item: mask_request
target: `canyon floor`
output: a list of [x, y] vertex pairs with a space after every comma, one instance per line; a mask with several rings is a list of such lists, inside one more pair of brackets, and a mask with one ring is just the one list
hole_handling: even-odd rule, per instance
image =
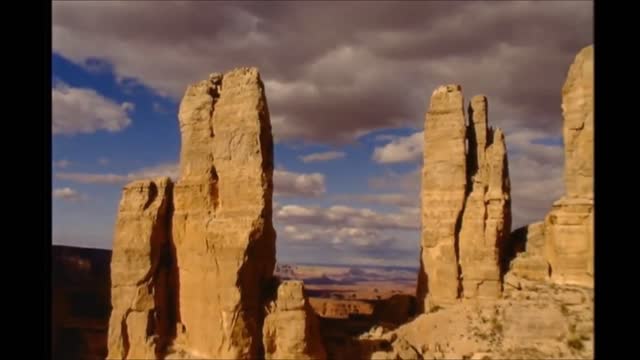
[[[415, 299], [415, 268], [337, 266], [327, 265], [277, 264], [276, 273], [281, 279], [303, 280], [311, 305], [320, 318], [320, 327], [330, 359], [352, 359], [365, 358], [388, 359], [404, 358], [431, 359], [463, 358], [472, 359], [570, 359], [593, 358], [593, 290], [574, 286], [559, 286], [516, 279], [506, 279], [504, 298], [492, 301], [471, 300], [416, 316]], [[53, 246], [53, 277], [52, 320], [62, 325], [57, 336], [60, 351], [53, 358], [66, 359], [105, 359], [106, 353], [110, 300], [109, 265], [111, 254], [108, 250]]]

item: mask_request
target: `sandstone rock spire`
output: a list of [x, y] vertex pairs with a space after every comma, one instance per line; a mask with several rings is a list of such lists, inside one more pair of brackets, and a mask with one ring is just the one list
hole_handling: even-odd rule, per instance
[[468, 177], [470, 192], [466, 199], [459, 237], [460, 259], [462, 275], [462, 286], [464, 297], [500, 297], [501, 291], [500, 254], [509, 234], [511, 224], [510, 203], [510, 183], [508, 173], [507, 154], [504, 136], [501, 130], [488, 127], [487, 100], [483, 95], [472, 98], [469, 110], [470, 119], [468, 137], [469, 172]]
[[465, 118], [464, 101], [460, 85], [439, 86], [433, 93], [425, 124], [425, 139], [422, 190], [422, 241], [421, 266], [417, 291], [420, 310], [427, 310], [433, 306], [452, 303], [462, 295], [466, 297], [498, 297], [501, 293], [501, 252], [510, 231], [511, 215], [510, 186], [505, 138], [502, 130], [488, 127], [488, 104], [485, 96], [474, 96], [470, 102], [468, 126]]
[[422, 221], [421, 266], [419, 274], [417, 294], [419, 310], [428, 309], [430, 304], [452, 303], [459, 297], [459, 276], [457, 246], [457, 240], [465, 199], [467, 184], [467, 161], [465, 151], [466, 130], [463, 94], [459, 85], [445, 85], [437, 88], [432, 94], [429, 109], [426, 115], [425, 124], [424, 164], [422, 174]]
[[545, 219], [545, 256], [548, 260], [551, 268], [551, 277], [554, 282], [593, 286], [593, 218], [594, 214], [593, 193], [593, 139], [594, 135], [593, 118], [594, 101], [593, 96], [594, 77], [593, 72], [593, 46], [587, 46], [579, 52], [570, 68], [562, 90], [563, 130], [565, 158], [565, 196], [553, 204], [553, 208]]
[[224, 74], [212, 74], [209, 78], [188, 87], [179, 109], [179, 120], [181, 133], [180, 178], [174, 188], [174, 211], [172, 225], [173, 240], [175, 244], [179, 289], [177, 310], [178, 328], [173, 348], [192, 357], [239, 359], [261, 357], [263, 308], [262, 289], [272, 276], [275, 264], [275, 231], [272, 224], [273, 158], [273, 142], [264, 86], [256, 68], [239, 68]]
[[163, 256], [167, 253], [168, 241], [168, 228], [170, 212], [172, 183], [167, 177], [154, 180], [135, 181], [125, 186], [120, 203], [115, 227], [111, 267], [111, 288], [112, 309], [110, 320], [108, 338], [108, 359], [152, 359], [157, 357], [164, 349], [169, 333], [169, 316], [167, 289], [167, 259]]

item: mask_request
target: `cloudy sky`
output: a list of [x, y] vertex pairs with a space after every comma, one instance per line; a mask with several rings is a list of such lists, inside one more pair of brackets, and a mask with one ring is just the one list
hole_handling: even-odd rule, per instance
[[593, 3], [588, 1], [476, 2], [266, 2], [68, 2], [53, 2], [52, 55], [52, 153], [53, 243], [89, 247], [110, 248], [121, 187], [132, 179], [165, 174], [176, 177], [180, 144], [176, 109], [187, 85], [207, 77], [210, 72], [223, 72], [239, 66], [258, 66], [264, 81], [276, 143], [275, 208], [279, 261], [417, 266], [419, 250], [419, 188], [422, 159], [422, 129], [430, 94], [439, 84], [460, 83], [467, 100], [480, 93], [489, 97], [489, 123], [506, 131], [511, 178], [515, 227], [542, 219], [554, 200], [562, 194], [561, 88], [571, 62], [579, 50], [593, 41]]

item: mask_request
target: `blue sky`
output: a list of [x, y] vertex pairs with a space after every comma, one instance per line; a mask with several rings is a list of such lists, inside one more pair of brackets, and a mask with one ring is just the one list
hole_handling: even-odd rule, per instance
[[[422, 127], [430, 93], [440, 84], [460, 83], [467, 99], [480, 92], [489, 96], [489, 123], [505, 130], [509, 155], [515, 227], [540, 220], [562, 193], [561, 87], [574, 54], [592, 41], [592, 6], [586, 2], [542, 3], [423, 3], [315, 4], [277, 3], [267, 9], [259, 3], [193, 2], [131, 3], [90, 1], [53, 3], [52, 101], [52, 150], [53, 244], [110, 248], [121, 187], [128, 181], [146, 176], [165, 175], [176, 176], [180, 147], [177, 112], [181, 95], [190, 83], [239, 66], [258, 66], [265, 84], [275, 139], [275, 222], [278, 233], [278, 261], [289, 262], [372, 264], [417, 266], [419, 250], [419, 188], [422, 153]], [[530, 26], [507, 34], [494, 26], [525, 25]], [[451, 25], [462, 19], [466, 25], [463, 29]], [[541, 30], [550, 34], [540, 40]]]

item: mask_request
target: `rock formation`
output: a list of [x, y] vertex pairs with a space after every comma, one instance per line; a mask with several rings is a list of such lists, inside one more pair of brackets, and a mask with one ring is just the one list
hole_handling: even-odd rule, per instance
[[273, 140], [263, 84], [256, 68], [240, 68], [224, 74], [213, 74], [208, 79], [188, 87], [179, 111], [182, 146], [180, 164], [180, 178], [174, 187], [169, 179], [135, 181], [124, 188], [116, 226], [111, 274], [113, 307], [109, 329], [109, 358], [120, 359], [130, 358], [149, 359], [162, 357], [199, 358], [254, 358], [263, 356], [262, 329], [264, 315], [265, 287], [270, 283], [275, 265], [275, 231], [272, 224], [272, 208]]
[[[509, 242], [513, 244], [518, 244], [521, 248], [516, 250], [516, 257], [511, 261], [509, 274], [507, 276], [513, 275], [519, 278], [534, 281], [542, 281], [548, 278], [549, 274], [549, 264], [544, 255], [545, 236], [544, 231], [544, 222], [538, 222], [518, 229], [512, 233]], [[507, 281], [505, 276], [505, 283]]]
[[553, 204], [543, 223], [534, 224], [527, 227], [526, 251], [521, 253], [511, 262], [508, 278], [511, 283], [518, 283], [517, 279], [538, 280], [549, 280], [557, 284], [570, 284], [593, 287], [594, 255], [593, 220], [594, 214], [593, 191], [593, 106], [593, 87], [594, 83], [593, 70], [593, 46], [587, 46], [579, 52], [570, 68], [562, 90], [563, 130], [565, 161], [564, 183], [565, 187], [565, 195]]
[[422, 220], [421, 267], [417, 290], [419, 310], [426, 310], [434, 306], [452, 303], [462, 295], [466, 297], [497, 297], [501, 294], [500, 252], [510, 231], [510, 188], [505, 141], [501, 130], [488, 127], [487, 118], [487, 99], [483, 96], [474, 96], [469, 107], [469, 126], [465, 122], [464, 101], [460, 85], [448, 85], [437, 88], [433, 93], [425, 123], [425, 138], [422, 189]]
[[174, 188], [173, 240], [175, 244], [179, 286], [178, 333], [174, 347], [195, 357], [216, 358], [255, 358], [260, 356], [263, 309], [262, 289], [272, 276], [275, 265], [275, 231], [272, 224], [272, 204], [273, 144], [268, 110], [263, 85], [256, 68], [240, 68], [222, 75], [216, 74], [188, 88], [180, 106], [179, 115], [182, 145], [180, 159], [180, 179]]
[[270, 313], [264, 320], [263, 338], [265, 353], [265, 359], [307, 359], [322, 360], [327, 358], [320, 332], [318, 319], [310, 305], [304, 290], [303, 282], [291, 280], [282, 282], [278, 287], [276, 301], [271, 304]]
[[462, 275], [462, 286], [464, 297], [499, 297], [501, 293], [500, 252], [509, 233], [511, 224], [510, 209], [510, 188], [505, 140], [501, 130], [488, 127], [487, 120], [487, 99], [483, 95], [472, 98], [469, 108], [468, 147], [468, 175], [470, 190], [466, 200], [459, 238], [459, 250]]
[[593, 70], [593, 46], [587, 46], [579, 52], [569, 70], [568, 75], [562, 90], [563, 132], [565, 151], [565, 171], [564, 176], [565, 196], [553, 204], [553, 208], [545, 219], [546, 257], [551, 267], [551, 279], [557, 283], [568, 283], [593, 286], [593, 165], [594, 161], [593, 156], [593, 110], [594, 106], [593, 93], [594, 79]]
[[115, 228], [111, 266], [111, 295], [112, 309], [110, 320], [108, 339], [108, 359], [154, 359], [157, 353], [161, 353], [168, 337], [169, 323], [167, 288], [167, 274], [166, 260], [162, 257], [167, 253], [168, 243], [168, 229], [170, 210], [172, 183], [170, 179], [165, 177], [160, 179], [135, 181], [125, 186], [120, 203]]
[[459, 297], [459, 277], [457, 248], [460, 223], [465, 200], [467, 184], [465, 143], [466, 133], [464, 101], [460, 86], [455, 85], [440, 86], [433, 92], [425, 124], [424, 164], [422, 175], [422, 221], [421, 266], [418, 283], [417, 295], [420, 309], [429, 307], [425, 302], [427, 292], [430, 303], [452, 303]]

